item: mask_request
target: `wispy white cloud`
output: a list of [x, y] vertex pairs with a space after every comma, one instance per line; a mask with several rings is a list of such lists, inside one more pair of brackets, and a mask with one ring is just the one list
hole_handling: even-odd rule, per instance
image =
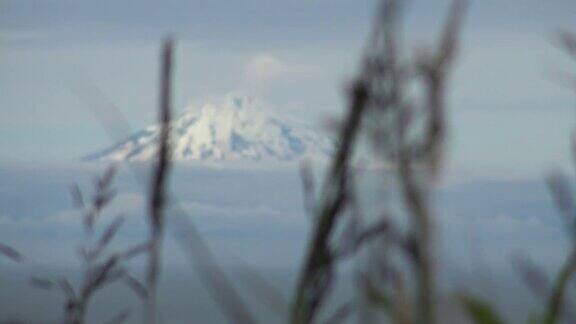
[[[5, 229], [29, 229], [33, 228], [42, 229], [65, 228], [73, 228], [82, 226], [82, 211], [77, 209], [64, 209], [54, 212], [45, 217], [37, 218], [15, 217], [7, 213], [0, 213], [0, 228]], [[99, 219], [104, 222], [109, 222], [111, 218], [120, 215], [128, 217], [128, 220], [134, 223], [140, 222], [137, 217], [143, 215], [143, 211], [145, 207], [145, 199], [141, 194], [130, 192], [118, 194], [107, 208], [106, 207]]]
[[294, 214], [289, 212], [280, 210], [264, 205], [246, 207], [242, 207], [230, 205], [230, 206], [211, 204], [207, 204], [192, 201], [184, 203], [184, 208], [193, 214], [202, 217], [210, 217], [233, 218], [241, 217], [244, 221], [248, 218], [258, 218], [262, 217], [266, 218], [281, 219], [296, 218]]
[[289, 72], [289, 68], [287, 64], [279, 59], [268, 54], [260, 54], [249, 59], [246, 63], [244, 70], [244, 76], [247, 82], [259, 85], [269, 80], [286, 74]]
[[243, 74], [244, 86], [246, 86], [249, 90], [257, 92], [262, 90], [268, 83], [278, 78], [291, 77], [304, 77], [316, 75], [318, 73], [318, 69], [313, 66], [291, 63], [289, 63], [279, 57], [266, 53], [262, 53], [251, 57], [244, 65]]

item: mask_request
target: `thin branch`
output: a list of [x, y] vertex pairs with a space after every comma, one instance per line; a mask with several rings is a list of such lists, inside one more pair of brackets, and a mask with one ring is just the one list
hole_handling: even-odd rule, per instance
[[146, 320], [148, 324], [154, 324], [157, 320], [157, 290], [159, 275], [160, 276], [162, 239], [164, 230], [164, 210], [166, 202], [168, 189], [166, 189], [169, 170], [170, 170], [170, 139], [171, 100], [172, 80], [173, 58], [173, 43], [171, 39], [166, 39], [163, 45], [161, 57], [159, 119], [161, 127], [158, 152], [157, 156], [158, 160], [154, 169], [153, 177], [150, 190], [149, 209], [150, 243], [149, 259], [146, 276], [146, 282], [148, 294], [146, 309]]

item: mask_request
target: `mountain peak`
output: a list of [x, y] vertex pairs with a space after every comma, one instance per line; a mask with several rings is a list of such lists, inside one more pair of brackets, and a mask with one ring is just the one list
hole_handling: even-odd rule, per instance
[[[233, 92], [218, 100], [206, 102], [199, 107], [191, 107], [183, 114], [171, 122], [171, 143], [173, 159], [183, 161], [291, 161], [306, 156], [323, 158], [329, 153], [331, 146], [328, 140], [314, 129], [304, 124], [280, 118], [267, 109], [262, 102], [251, 96], [238, 92]], [[159, 134], [159, 125], [152, 125], [111, 147], [86, 158], [92, 160], [140, 161], [152, 158], [156, 154]]]
[[227, 94], [224, 98], [224, 105], [227, 106], [231, 106], [236, 109], [245, 109], [252, 106], [256, 101], [257, 100], [253, 97], [241, 92], [234, 92]]

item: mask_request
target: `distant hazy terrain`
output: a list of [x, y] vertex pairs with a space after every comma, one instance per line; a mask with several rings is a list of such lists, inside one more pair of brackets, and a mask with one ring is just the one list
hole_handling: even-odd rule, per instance
[[[445, 185], [438, 193], [438, 239], [443, 251], [439, 256], [441, 283], [444, 292], [467, 287], [479, 293], [496, 291], [504, 312], [512, 315], [517, 307], [526, 307], [533, 301], [528, 293], [515, 293], [523, 287], [510, 265], [514, 256], [524, 253], [547, 269], [555, 270], [563, 256], [564, 234], [540, 179], [518, 181], [473, 181]], [[211, 169], [179, 166], [173, 176], [173, 188], [182, 204], [227, 269], [239, 277], [243, 272], [234, 270], [240, 265], [247, 265], [261, 272], [288, 296], [305, 246], [310, 220], [304, 215], [300, 180], [297, 167], [279, 169]], [[42, 275], [46, 273], [73, 273], [79, 266], [76, 256], [76, 248], [82, 237], [79, 214], [73, 209], [69, 193], [69, 184], [76, 182], [89, 192], [91, 177], [99, 172], [105, 165], [79, 164], [66, 166], [25, 166], [5, 165], [0, 168], [0, 235], [2, 241], [16, 247], [33, 261], [33, 267], [15, 265], [0, 259], [0, 285], [15, 289], [2, 289], [0, 314], [38, 320], [58, 317], [60, 300], [57, 292], [36, 291], [26, 288], [27, 275]], [[170, 237], [165, 247], [165, 279], [161, 291], [162, 314], [170, 314], [166, 322], [177, 323], [190, 316], [207, 320], [218, 320], [221, 316], [189, 266], [187, 259]], [[116, 246], [133, 244], [145, 238], [144, 207], [144, 191], [130, 169], [123, 168], [116, 183], [118, 195], [102, 223], [108, 222], [115, 213], [125, 213], [129, 220], [122, 229]], [[102, 321], [97, 310], [111, 304], [118, 308], [124, 304], [131, 307], [135, 320], [140, 314], [139, 305], [124, 286], [113, 286], [104, 291], [95, 304], [89, 317], [96, 323]], [[141, 259], [131, 265], [134, 272], [139, 273]], [[521, 299], [509, 299], [510, 290]], [[262, 311], [261, 316], [275, 316]]]

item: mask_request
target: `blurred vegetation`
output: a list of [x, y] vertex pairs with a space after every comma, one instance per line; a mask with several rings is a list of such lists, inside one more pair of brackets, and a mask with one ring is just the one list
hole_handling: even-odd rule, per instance
[[[291, 301], [284, 300], [282, 294], [254, 270], [245, 268], [251, 283], [266, 305], [292, 323], [386, 322], [407, 324], [445, 323], [451, 321], [437, 311], [437, 287], [435, 239], [435, 218], [432, 200], [435, 184], [442, 171], [447, 134], [446, 95], [450, 87], [449, 80], [456, 60], [460, 33], [466, 9], [466, 1], [454, 1], [433, 45], [409, 52], [403, 33], [404, 0], [382, 0], [357, 75], [349, 84], [346, 114], [340, 124], [334, 153], [318, 195], [309, 165], [302, 164], [302, 180], [305, 193], [305, 205], [312, 221], [309, 242]], [[124, 282], [142, 302], [143, 318], [150, 324], [157, 323], [157, 288], [162, 271], [161, 248], [165, 235], [166, 217], [171, 216], [178, 225], [175, 234], [177, 241], [190, 259], [203, 284], [231, 323], [255, 323], [259, 322], [216, 260], [213, 253], [168, 188], [170, 169], [170, 129], [173, 62], [173, 42], [167, 39], [161, 48], [159, 120], [161, 125], [161, 134], [149, 189], [147, 218], [150, 236], [142, 243], [121, 252], [106, 252], [124, 221], [119, 215], [96, 235], [99, 217], [114, 196], [112, 185], [115, 167], [111, 167], [95, 183], [95, 195], [88, 203], [78, 187], [71, 188], [76, 207], [82, 210], [86, 242], [79, 251], [84, 271], [79, 286], [74, 286], [65, 278], [30, 278], [31, 285], [40, 289], [60, 289], [65, 296], [62, 323], [84, 323], [92, 296], [109, 283]], [[551, 285], [542, 284], [543, 271], [526, 260], [516, 263], [517, 272], [543, 304], [541, 313], [527, 314], [526, 323], [575, 323], [574, 310], [567, 300], [567, 289], [576, 269], [576, 202], [566, 175], [555, 171], [548, 179], [550, 190], [572, 242], [565, 261]], [[370, 156], [387, 168], [381, 185], [397, 194], [400, 208], [386, 207], [368, 212], [361, 208], [356, 193], [356, 173], [354, 159], [362, 138], [368, 138]], [[473, 295], [463, 293], [452, 296], [471, 323], [493, 324], [506, 322], [490, 302]], [[351, 261], [355, 290], [342, 305], [329, 305], [329, 298], [338, 279], [338, 267], [345, 261]], [[134, 257], [141, 254], [147, 257], [146, 271], [142, 281], [130, 274], [124, 265]], [[567, 32], [559, 36], [559, 47], [576, 62], [576, 36]], [[14, 262], [25, 263], [27, 258], [10, 245], [0, 244], [0, 254]], [[123, 323], [131, 314], [126, 310], [116, 314], [110, 314], [110, 323]], [[576, 159], [576, 138], [571, 145]]]

